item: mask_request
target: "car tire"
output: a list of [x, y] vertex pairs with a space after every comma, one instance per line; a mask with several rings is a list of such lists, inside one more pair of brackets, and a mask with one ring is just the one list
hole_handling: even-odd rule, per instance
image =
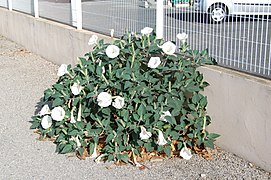
[[218, 3], [219, 4], [215, 4], [211, 6], [208, 12], [209, 12], [209, 16], [210, 22], [216, 24], [224, 22], [227, 18], [228, 14], [228, 10], [226, 6], [224, 4]]

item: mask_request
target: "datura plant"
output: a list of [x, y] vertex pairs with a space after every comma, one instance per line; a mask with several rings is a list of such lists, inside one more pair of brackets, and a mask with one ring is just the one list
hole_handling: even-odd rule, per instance
[[200, 66], [206, 64], [214, 64], [213, 59], [208, 56], [207, 49], [201, 52], [190, 49], [187, 43], [188, 34], [182, 33], [177, 35], [177, 40], [180, 45], [178, 49], [174, 42], [157, 39], [153, 29], [149, 27], [142, 29], [141, 33], [127, 33], [119, 39], [112, 39], [112, 44], [105, 43], [103, 39], [99, 40], [94, 34], [87, 43], [93, 48], [84, 58], [79, 58], [78, 64], [74, 67], [65, 64], [61, 65], [57, 73], [60, 79], [50, 88], [45, 90], [40, 111], [33, 118], [31, 129], [36, 129], [42, 138], [51, 138], [57, 145], [57, 152], [62, 153], [76, 152], [79, 157], [91, 157], [97, 160], [103, 160], [119, 162], [130, 162], [138, 166], [138, 161], [149, 159], [155, 156], [162, 157], [173, 157], [180, 156], [185, 159], [190, 159], [193, 153], [205, 151], [207, 147], [214, 148], [214, 141], [219, 135], [207, 132], [206, 128], [212, 120], [206, 113], [207, 97], [200, 93], [209, 85], [203, 78], [203, 74], [196, 69]]

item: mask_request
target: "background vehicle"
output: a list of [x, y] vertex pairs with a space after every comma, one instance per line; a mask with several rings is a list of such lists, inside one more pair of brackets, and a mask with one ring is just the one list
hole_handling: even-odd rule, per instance
[[212, 22], [215, 23], [219, 23], [225, 21], [228, 15], [271, 15], [271, 0], [195, 0], [194, 6], [196, 11], [197, 10], [198, 10], [209, 14]]
[[178, 4], [189, 4], [190, 0], [170, 0], [170, 2], [171, 2], [173, 7], [177, 5]]

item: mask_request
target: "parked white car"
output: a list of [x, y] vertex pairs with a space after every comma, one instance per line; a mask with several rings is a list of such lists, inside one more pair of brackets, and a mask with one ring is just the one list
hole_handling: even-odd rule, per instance
[[209, 14], [213, 23], [219, 23], [223, 21], [227, 18], [228, 15], [271, 15], [271, 0], [195, 0], [194, 3], [195, 10], [201, 11]]

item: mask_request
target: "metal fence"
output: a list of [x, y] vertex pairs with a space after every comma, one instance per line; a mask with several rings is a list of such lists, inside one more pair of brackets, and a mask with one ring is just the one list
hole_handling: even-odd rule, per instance
[[28, 14], [32, 14], [33, 16], [34, 12], [34, 6], [32, 0], [15, 0], [13, 1], [12, 2], [12, 8], [15, 10], [27, 13]]
[[[165, 34], [167, 39], [176, 40], [176, 32], [186, 32], [189, 36], [189, 43], [193, 49], [198, 49], [200, 50], [208, 48], [210, 55], [216, 59], [219, 65], [266, 77], [271, 79], [271, 50], [270, 46], [271, 30], [271, 20], [269, 16], [271, 13], [271, 1], [263, 0], [237, 1], [229, 1], [228, 5], [222, 3], [206, 5], [206, 7], [202, 7], [204, 4], [199, 5], [195, 4], [182, 4], [177, 7], [166, 8], [166, 21], [165, 25], [166, 29]], [[199, 9], [200, 11], [195, 11], [195, 9]], [[223, 15], [223, 10], [225, 11], [225, 15]], [[238, 4], [233, 2], [240, 2]], [[215, 18], [216, 12], [218, 14]]]
[[0, 7], [6, 7], [7, 8], [8, 7], [8, 3], [7, 0], [0, 0]]
[[66, 24], [72, 25], [73, 19], [72, 21], [72, 16], [71, 3], [68, 1], [58, 0], [60, 1], [54, 0], [39, 0], [38, 4], [39, 16], [45, 18], [49, 19]]
[[107, 34], [109, 33], [111, 29], [114, 29], [116, 36], [120, 36], [126, 31], [130, 31], [137, 32], [144, 27], [149, 26], [155, 28], [155, 9], [148, 9], [144, 7], [144, 1], [138, 0], [108, 0], [103, 2], [99, 1], [88, 1], [82, 2], [83, 22], [83, 28], [102, 33]]
[[112, 28], [115, 32], [115, 36], [120, 36], [126, 31], [138, 32], [146, 26], [154, 28], [160, 31], [166, 40], [176, 41], [177, 45], [179, 44], [176, 38], [177, 33], [186, 32], [189, 36], [188, 41], [192, 49], [202, 50], [208, 48], [210, 55], [216, 59], [219, 65], [271, 79], [271, 49], [270, 45], [271, 37], [271, 27], [269, 14], [271, 15], [271, 0], [183, 0], [102, 0], [104, 1], [93, 0], [0, 0], [0, 6], [45, 18], [74, 26], [79, 29], [83, 28], [104, 34], [109, 35]]

